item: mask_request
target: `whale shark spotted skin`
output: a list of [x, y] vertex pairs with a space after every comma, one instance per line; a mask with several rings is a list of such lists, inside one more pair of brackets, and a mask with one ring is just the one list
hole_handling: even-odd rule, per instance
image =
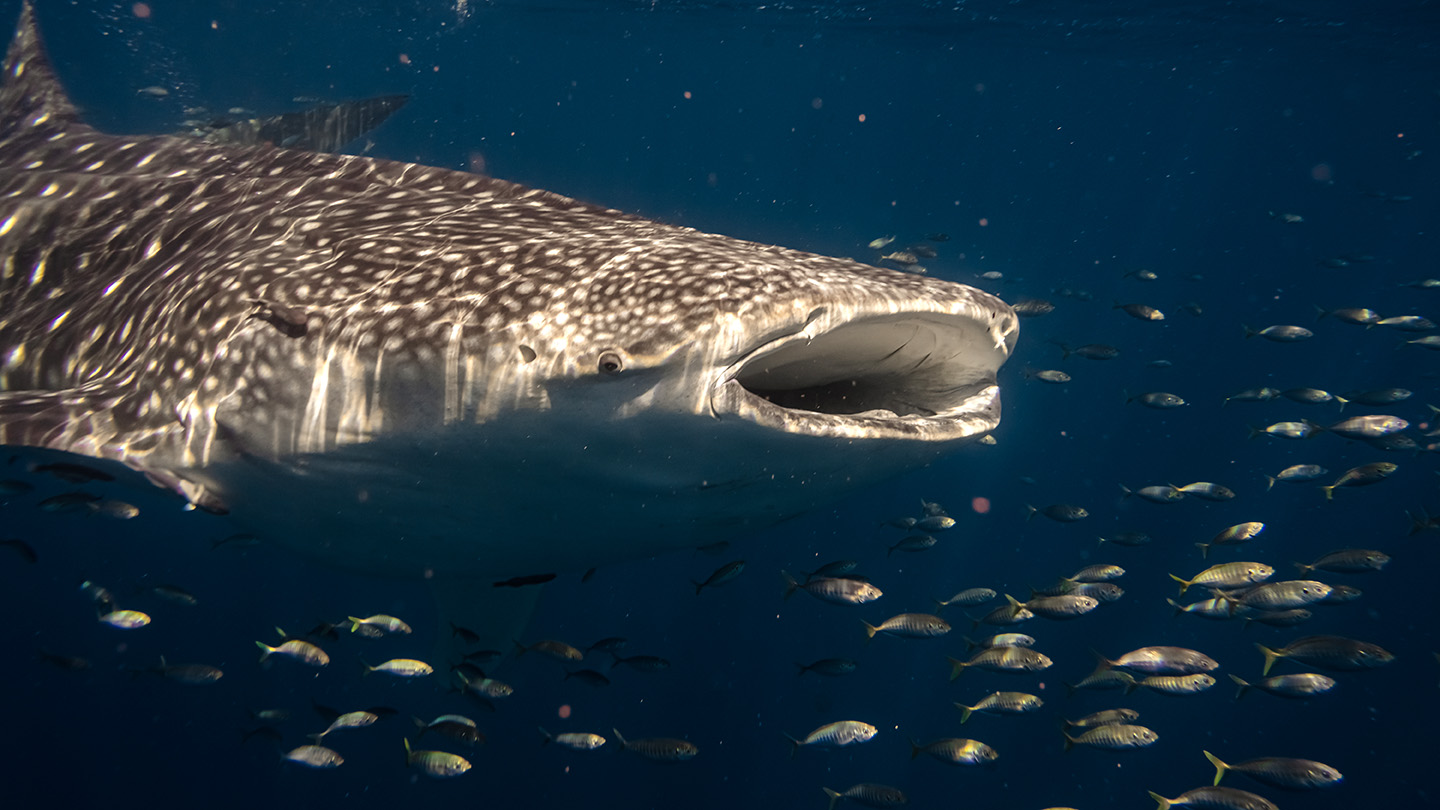
[[497, 579], [596, 564], [711, 542], [800, 513], [862, 483], [915, 466], [995, 428], [1000, 417], [996, 374], [1018, 338], [1016, 314], [999, 299], [967, 286], [668, 225], [488, 177], [393, 161], [177, 138], [111, 136], [84, 125], [55, 77], [27, 2], [6, 60], [0, 102], [0, 444], [57, 450], [125, 465], [252, 530], [339, 565], [403, 575], [477, 572]]

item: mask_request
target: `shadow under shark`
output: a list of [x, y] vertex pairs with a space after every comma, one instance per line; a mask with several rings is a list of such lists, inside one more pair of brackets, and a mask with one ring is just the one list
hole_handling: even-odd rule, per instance
[[1003, 301], [968, 286], [672, 226], [487, 177], [392, 161], [180, 138], [110, 136], [84, 125], [52, 72], [27, 2], [5, 62], [0, 124], [0, 443], [62, 451], [124, 464], [267, 539], [339, 567], [453, 583], [460, 599], [472, 583], [596, 565], [709, 543], [785, 519], [876, 479], [922, 464], [998, 425], [999, 395], [995, 377], [1018, 337], [1017, 317]]

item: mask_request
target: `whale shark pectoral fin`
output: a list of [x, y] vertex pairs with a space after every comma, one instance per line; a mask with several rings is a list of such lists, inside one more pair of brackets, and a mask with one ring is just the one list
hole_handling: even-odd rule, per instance
[[126, 404], [127, 396], [119, 387], [93, 384], [77, 388], [52, 391], [28, 390], [0, 392], [0, 445], [61, 451], [97, 460], [116, 462], [147, 477], [151, 483], [177, 492], [192, 502], [210, 509], [197, 494], [186, 490], [194, 487], [168, 470], [155, 469], [146, 464], [146, 458], [157, 446], [184, 435], [184, 426], [172, 415], [157, 413], [145, 415]]
[[[466, 653], [484, 649], [509, 650], [516, 639], [525, 638], [525, 630], [534, 611], [543, 587], [539, 585], [520, 587], [495, 587], [491, 579], [480, 576], [446, 576], [439, 572], [428, 582], [437, 604], [439, 624], [436, 639], [436, 659], [448, 666], [459, 662]], [[452, 630], [456, 626], [473, 631], [480, 638], [467, 643]]]

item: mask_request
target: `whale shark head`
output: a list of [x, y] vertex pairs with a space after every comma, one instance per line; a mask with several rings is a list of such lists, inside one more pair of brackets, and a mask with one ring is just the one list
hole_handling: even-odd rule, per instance
[[698, 544], [796, 514], [863, 482], [914, 466], [994, 428], [1000, 419], [996, 373], [1017, 340], [1017, 316], [998, 298], [964, 285], [668, 225], [483, 176], [376, 159], [161, 137], [113, 137], [83, 125], [51, 70], [27, 4], [5, 64], [0, 123], [0, 441], [116, 461], [308, 553], [361, 569], [406, 574], [473, 571], [497, 578], [597, 563]]

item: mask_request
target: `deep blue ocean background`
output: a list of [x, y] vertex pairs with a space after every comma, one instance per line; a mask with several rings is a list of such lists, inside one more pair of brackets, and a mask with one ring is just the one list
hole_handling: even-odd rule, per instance
[[[0, 535], [27, 539], [41, 558], [33, 565], [0, 548], [0, 773], [4, 807], [148, 806], [825, 807], [821, 789], [875, 781], [904, 788], [915, 808], [1153, 808], [1147, 789], [1172, 797], [1213, 777], [1202, 748], [1233, 762], [1268, 755], [1321, 759], [1347, 777], [1332, 790], [1290, 794], [1227, 776], [1287, 808], [1436, 807], [1438, 532], [1408, 533], [1407, 511], [1440, 513], [1434, 454], [1389, 453], [1327, 434], [1302, 442], [1248, 437], [1247, 427], [1300, 418], [1336, 422], [1336, 405], [1222, 402], [1241, 388], [1314, 386], [1338, 393], [1400, 385], [1416, 393], [1394, 407], [1344, 409], [1404, 416], [1422, 446], [1439, 398], [1435, 353], [1404, 342], [1421, 335], [1316, 319], [1316, 305], [1440, 317], [1440, 292], [1401, 285], [1439, 274], [1440, 6], [1420, 2], [1082, 3], [1053, 2], [512, 2], [152, 0], [145, 19], [128, 3], [43, 1], [37, 13], [58, 72], [90, 124], [116, 134], [178, 130], [187, 104], [283, 113], [304, 96], [337, 100], [400, 92], [413, 100], [372, 136], [367, 154], [489, 174], [701, 230], [873, 262], [870, 239], [895, 233], [898, 247], [946, 231], [928, 272], [1016, 299], [1046, 297], [1056, 312], [1023, 322], [1018, 351], [1001, 373], [1005, 412], [993, 447], [977, 446], [762, 534], [738, 536], [718, 556], [692, 551], [600, 569], [588, 583], [572, 570], [549, 584], [524, 640], [628, 637], [628, 651], [670, 658], [670, 672], [609, 671], [611, 687], [584, 686], [542, 655], [509, 658], [494, 672], [518, 690], [491, 715], [445, 690], [446, 678], [410, 684], [360, 676], [359, 657], [429, 656], [438, 620], [424, 585], [328, 571], [270, 546], [211, 548], [231, 530], [223, 518], [188, 512], [134, 482], [104, 491], [142, 507], [134, 521], [39, 512], [38, 499], [72, 488], [50, 478], [0, 508]], [[970, 672], [950, 684], [944, 656], [961, 654], [968, 621], [943, 640], [865, 639], [860, 627], [973, 585], [1021, 595], [1093, 561], [1123, 564], [1125, 598], [1075, 622], [1026, 625], [1055, 667], [1035, 676]], [[1191, 544], [1252, 519], [1269, 527], [1252, 545], [1211, 557], [1265, 561], [1290, 576], [1291, 564], [1346, 545], [1382, 549], [1394, 559], [1383, 573], [1317, 577], [1365, 589], [1359, 602], [1324, 608], [1303, 628], [1279, 629], [1172, 617], [1170, 572], [1189, 575], [1208, 565]], [[1336, 633], [1381, 644], [1397, 656], [1386, 669], [1339, 674], [1335, 693], [1303, 702], [1254, 693], [1237, 702], [1226, 673], [1259, 678], [1257, 642], [1278, 645], [1308, 633]], [[1221, 662], [1221, 685], [1196, 697], [1064, 692], [1094, 657], [1159, 643], [1197, 647]], [[311, 701], [347, 710], [381, 703], [402, 715], [331, 739], [347, 764], [322, 773], [282, 763], [270, 740], [240, 741], [251, 709], [285, 707], [284, 748], [325, 727]], [[329, 644], [329, 668], [257, 667], [254, 639], [373, 611], [406, 617], [414, 637]], [[402, 764], [408, 714], [469, 713], [489, 738], [462, 779], [431, 782]], [[780, 570], [802, 571], [843, 556], [855, 558], [887, 595], [858, 609], [782, 596]], [[1135, 707], [1161, 740], [1147, 751], [1062, 750], [1059, 719], [1115, 706]], [[537, 728], [689, 738], [701, 751], [690, 763], [662, 765], [607, 747], [585, 754], [542, 745]], [[1400, 464], [1389, 481], [1325, 498], [1314, 485], [1265, 485], [1264, 476], [1301, 461], [1340, 471], [1381, 459]], [[920, 497], [944, 503], [959, 523], [926, 553], [885, 555], [904, 532], [877, 524], [918, 511]], [[974, 736], [1000, 751], [994, 766], [962, 769], [910, 756], [905, 737]], [[878, 738], [854, 749], [788, 754], [785, 738], [843, 718], [877, 724]], [[123, 604], [155, 614], [155, 626], [127, 634], [99, 624], [76, 584], [87, 578], [111, 587]], [[1120, 486], [1214, 480], [1239, 492], [1227, 503], [1120, 501]], [[979, 716], [962, 726], [952, 705], [1000, 688], [1034, 692], [1047, 702], [1034, 716]], [[221, 682], [200, 688], [130, 671], [159, 657], [223, 667]], [[860, 671], [846, 678], [797, 677], [795, 663], [831, 656], [857, 657]], [[1295, 345], [1245, 338], [1241, 325], [1301, 324], [1317, 334]], [[696, 597], [689, 583], [735, 557], [749, 561], [739, 580]], [[1025, 504], [1083, 504], [1091, 517], [1073, 525], [1025, 517]], [[1063, 357], [1056, 344], [1114, 343], [1122, 354], [1108, 363]], [[1140, 391], [1173, 391], [1191, 404], [1164, 412], [1125, 402]], [[201, 601], [186, 609], [143, 592], [161, 582], [182, 585]], [[90, 659], [93, 669], [69, 673], [36, 659], [37, 648]], [[1097, 546], [1096, 539], [1129, 529], [1152, 535], [1149, 547]], [[1111, 307], [1115, 302], [1159, 306], [1164, 322], [1140, 322]], [[1073, 374], [1062, 387], [1023, 379], [1025, 366]], [[1345, 253], [1374, 256], [1338, 269], [1320, 263]], [[0, 21], [14, 20], [20, 3], [4, 0]]]

